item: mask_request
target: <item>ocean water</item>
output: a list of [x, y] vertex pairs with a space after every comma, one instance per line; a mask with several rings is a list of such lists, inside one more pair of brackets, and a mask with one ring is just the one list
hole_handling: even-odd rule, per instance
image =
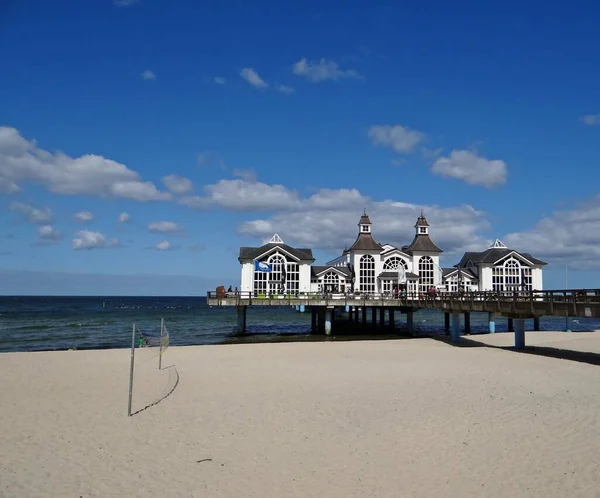
[[[301, 313], [290, 307], [249, 307], [247, 317], [247, 334], [241, 338], [235, 333], [236, 313], [234, 308], [208, 307], [205, 297], [44, 297], [0, 296], [0, 352], [82, 349], [129, 348], [133, 323], [147, 333], [157, 333], [160, 329], [160, 319], [164, 319], [170, 334], [170, 345], [194, 345], [249, 342], [268, 342], [290, 340], [333, 340], [367, 337], [365, 333], [350, 335], [351, 327], [341, 320], [334, 323], [333, 336], [327, 338], [310, 333], [310, 313]], [[414, 324], [418, 336], [443, 334], [444, 314], [430, 310], [421, 310], [414, 315]], [[573, 332], [600, 329], [600, 319], [570, 319], [570, 327]], [[541, 330], [565, 330], [565, 317], [542, 317]], [[473, 313], [471, 319], [472, 333], [487, 332], [487, 314]], [[507, 319], [496, 317], [496, 332], [507, 331]], [[396, 312], [396, 323], [400, 333], [405, 326], [406, 317]], [[385, 338], [391, 335], [381, 334], [371, 336]], [[531, 330], [532, 320], [526, 326]]]

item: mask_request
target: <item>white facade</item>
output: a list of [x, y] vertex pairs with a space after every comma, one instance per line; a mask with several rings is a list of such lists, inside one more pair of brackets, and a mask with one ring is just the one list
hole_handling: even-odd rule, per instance
[[520, 253], [506, 247], [501, 241], [497, 240], [486, 251], [466, 253], [456, 267], [444, 270], [444, 279], [445, 291], [456, 292], [460, 290], [469, 291], [492, 291], [505, 292], [535, 290], [543, 290], [543, 282], [542, 273], [543, 267], [546, 263], [526, 253]]
[[[439, 264], [441, 250], [429, 239], [429, 225], [423, 214], [418, 218], [413, 243], [400, 248], [376, 242], [371, 233], [372, 224], [365, 212], [358, 223], [358, 235], [353, 245], [338, 257], [323, 266], [313, 265], [312, 249], [297, 249], [287, 245], [276, 233], [267, 244], [257, 248], [249, 247], [240, 247], [241, 281], [240, 291], [260, 297], [272, 294], [334, 293], [348, 293], [369, 294], [392, 293], [396, 287], [409, 292], [427, 292], [433, 289], [450, 292], [467, 291], [491, 291], [542, 290], [542, 268], [546, 263], [529, 255], [509, 249], [498, 240], [485, 251], [465, 253], [459, 264], [452, 268], [442, 269]], [[256, 263], [268, 263], [271, 272], [257, 271]]]

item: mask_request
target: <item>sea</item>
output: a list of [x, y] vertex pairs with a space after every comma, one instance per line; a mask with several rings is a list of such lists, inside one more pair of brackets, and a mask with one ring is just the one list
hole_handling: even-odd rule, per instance
[[[128, 297], [0, 296], [0, 352], [125, 348], [130, 347], [133, 326], [150, 335], [159, 333], [162, 319], [169, 334], [169, 343], [176, 346], [260, 342], [380, 339], [400, 337], [406, 325], [406, 316], [396, 313], [397, 333], [382, 333], [357, 332], [342, 318], [334, 323], [331, 337], [311, 334], [311, 313], [298, 311], [292, 307], [249, 307], [247, 315], [247, 334], [241, 336], [236, 333], [236, 312], [234, 308], [210, 307], [204, 297]], [[413, 316], [416, 336], [432, 336], [444, 334], [444, 313], [431, 310], [420, 310]], [[576, 319], [570, 318], [569, 329], [574, 332], [600, 329], [600, 320], [585, 318]], [[541, 330], [566, 330], [567, 323], [565, 317], [542, 317], [540, 324]], [[471, 313], [472, 334], [488, 332], [487, 313]], [[508, 331], [506, 318], [496, 317], [496, 332]], [[526, 330], [532, 330], [532, 320], [528, 320]]]

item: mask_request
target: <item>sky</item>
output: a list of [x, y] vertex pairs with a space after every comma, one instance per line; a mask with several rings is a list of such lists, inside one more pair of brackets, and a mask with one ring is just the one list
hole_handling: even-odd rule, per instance
[[455, 265], [464, 251], [483, 251], [495, 240], [549, 262], [544, 271], [544, 288], [600, 287], [600, 36], [600, 5], [596, 2], [412, 2], [329, 2], [248, 2], [228, 0], [3, 0], [0, 9], [0, 294], [202, 295], [217, 285], [240, 285], [239, 246], [259, 246], [277, 232], [291, 246], [312, 248], [319, 264], [333, 258], [356, 238], [359, 215], [367, 209], [377, 242], [404, 245], [412, 240], [416, 218], [423, 209], [433, 241], [443, 249], [442, 266]]

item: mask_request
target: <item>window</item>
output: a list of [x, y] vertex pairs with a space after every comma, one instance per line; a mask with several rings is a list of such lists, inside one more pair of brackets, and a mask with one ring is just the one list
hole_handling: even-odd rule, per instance
[[360, 258], [359, 264], [359, 291], [367, 293], [375, 293], [375, 262], [374, 258], [370, 255], [365, 255]]
[[518, 261], [514, 259], [510, 258], [504, 264], [505, 286], [505, 290], [511, 291], [515, 291], [520, 290], [521, 269]]
[[532, 290], [532, 280], [531, 269], [526, 267], [522, 267], [519, 261], [511, 257], [496, 266], [492, 270], [492, 289], [495, 291], [509, 291]]
[[367, 232], [369, 231], [369, 227], [366, 225], [362, 225], [361, 227], [361, 231], [363, 232]]
[[[264, 272], [254, 271], [254, 291], [256, 295], [260, 294], [275, 293], [281, 293], [285, 292], [285, 288], [297, 290], [299, 285], [299, 273], [298, 264], [294, 263], [287, 263], [284, 255], [278, 252], [274, 252], [266, 261], [271, 265], [271, 272]], [[283, 272], [283, 268], [286, 263], [286, 283], [282, 282]]]
[[299, 291], [299, 263], [291, 262], [287, 264], [286, 271], [286, 275], [285, 292], [294, 294]]
[[532, 281], [532, 272], [531, 268], [526, 267], [522, 267], [522, 284], [523, 290], [525, 290], [529, 291], [533, 290]]
[[323, 276], [322, 283], [322, 290], [325, 292], [340, 292], [340, 279], [338, 273], [333, 271], [329, 271]]
[[419, 289], [421, 292], [425, 292], [434, 285], [434, 267], [433, 260], [428, 256], [422, 256], [419, 261], [419, 272], [420, 284]]
[[384, 271], [397, 271], [400, 267], [401, 266], [406, 270], [408, 269], [407, 264], [404, 260], [399, 257], [395, 256], [386, 260], [383, 267]]
[[419, 227], [419, 233], [422, 234], [426, 234], [427, 232], [427, 228], [425, 227]]
[[267, 292], [267, 278], [269, 273], [264, 272], [260, 272], [254, 271], [254, 290], [255, 296], [261, 295], [265, 295]]

